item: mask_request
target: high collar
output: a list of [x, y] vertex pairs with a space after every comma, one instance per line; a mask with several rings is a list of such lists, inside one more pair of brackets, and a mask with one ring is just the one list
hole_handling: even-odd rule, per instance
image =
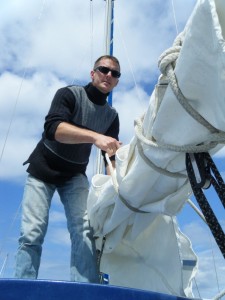
[[105, 105], [107, 97], [108, 97], [109, 93], [105, 94], [103, 93], [90, 83], [85, 86], [84, 87], [85, 90], [87, 94], [89, 99], [94, 103], [98, 105]]

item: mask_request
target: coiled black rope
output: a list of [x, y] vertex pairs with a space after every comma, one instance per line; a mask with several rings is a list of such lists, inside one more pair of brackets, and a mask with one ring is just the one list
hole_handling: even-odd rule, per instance
[[[209, 188], [211, 184], [214, 188], [225, 209], [225, 184], [218, 170], [211, 157], [206, 151], [202, 153], [198, 153], [192, 154], [186, 153], [186, 164], [187, 172], [192, 189], [195, 197], [200, 207], [208, 225], [224, 258], [225, 258], [225, 235], [222, 228], [204, 194], [203, 189]], [[193, 165], [197, 166], [197, 175]]]

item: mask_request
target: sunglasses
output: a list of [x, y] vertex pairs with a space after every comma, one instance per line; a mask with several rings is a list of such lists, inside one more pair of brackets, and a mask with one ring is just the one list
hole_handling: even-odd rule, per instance
[[118, 78], [122, 75], [121, 74], [119, 71], [111, 69], [107, 67], [103, 66], [99, 66], [95, 68], [94, 71], [98, 71], [97, 70], [104, 74], [109, 74], [107, 73], [111, 72], [112, 77], [117, 78]]

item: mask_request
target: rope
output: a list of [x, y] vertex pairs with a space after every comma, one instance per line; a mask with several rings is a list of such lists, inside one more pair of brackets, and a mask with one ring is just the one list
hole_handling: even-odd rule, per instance
[[[225, 235], [222, 228], [217, 219], [203, 192], [201, 187], [196, 184], [196, 181], [194, 171], [191, 160], [190, 156], [187, 152], [186, 157], [186, 165], [187, 171], [194, 195], [204, 215], [208, 225], [216, 241], [219, 248], [220, 248], [221, 252], [225, 259]], [[214, 180], [215, 181], [209, 172], [209, 167], [212, 166], [211, 158], [208, 153], [203, 153], [200, 155], [199, 153], [199, 158], [201, 161], [204, 160], [209, 164], [206, 166], [206, 170], [208, 178], [209, 179], [210, 178], [211, 183], [214, 184]], [[215, 185], [216, 189], [220, 190], [219, 195], [221, 195], [224, 190], [224, 182], [220, 188], [217, 186], [222, 179], [221, 176], [218, 180], [218, 184]], [[223, 201], [224, 203], [224, 198]]]
[[209, 154], [207, 154], [208, 165], [211, 169], [213, 172], [215, 177], [211, 176], [211, 182], [220, 198], [224, 208], [225, 208], [225, 185], [223, 180], [214, 163]]
[[182, 93], [178, 85], [175, 73], [174, 74], [175, 63], [179, 55], [181, 48], [182, 44], [182, 40], [184, 33], [181, 33], [175, 40], [173, 46], [162, 53], [159, 59], [159, 68], [163, 75], [167, 77], [171, 88], [179, 102], [188, 114], [200, 124], [208, 129], [210, 133], [208, 136], [208, 140], [198, 145], [194, 144], [190, 144], [182, 146], [173, 145], [169, 144], [165, 144], [151, 140], [145, 138], [142, 132], [142, 122], [141, 118], [135, 120], [135, 133], [138, 139], [143, 143], [149, 146], [162, 149], [178, 152], [191, 153], [207, 152], [215, 147], [219, 144], [225, 143], [225, 132], [217, 129], [213, 126], [204, 118], [189, 104], [187, 100]]
[[94, 33], [93, 26], [93, 4], [92, 0], [90, 2], [90, 17], [89, 15], [90, 21], [90, 44], [91, 60], [91, 65], [93, 65], [93, 41], [94, 37], [93, 39], [94, 36], [93, 31]]
[[136, 213], [150, 213], [147, 211], [145, 211], [135, 207], [130, 204], [120, 193], [118, 187], [117, 179], [116, 178], [112, 164], [107, 153], [105, 155], [106, 160], [108, 164], [110, 173], [112, 180], [113, 186], [118, 195], [118, 196], [122, 203], [132, 211]]
[[136, 213], [150, 213], [149, 211], [145, 211], [135, 207], [130, 204], [129, 203], [125, 198], [121, 196], [121, 195], [118, 191], [118, 194], [119, 198], [124, 205], [132, 211]]
[[154, 164], [150, 159], [146, 157], [143, 151], [143, 149], [139, 141], [137, 141], [137, 148], [141, 157], [145, 162], [148, 165], [154, 170], [159, 173], [170, 177], [177, 178], [187, 178], [187, 176], [188, 175], [177, 172], [171, 172], [165, 169], [159, 167]]
[[189, 198], [187, 201], [187, 202], [196, 212], [203, 221], [207, 224], [206, 220], [203, 214], [202, 213]]
[[182, 38], [184, 34], [183, 31], [176, 39], [173, 46], [167, 50], [160, 56], [158, 65], [160, 70], [163, 75], [167, 76], [170, 86], [176, 97], [179, 102], [190, 116], [209, 130], [210, 132], [215, 133], [223, 133], [225, 139], [225, 133], [221, 131], [220, 131], [214, 127], [191, 106], [188, 102], [188, 101], [182, 93], [178, 85], [176, 76], [174, 71], [175, 63], [179, 55], [180, 49], [181, 51], [182, 42]]
[[27, 68], [26, 68], [23, 73], [23, 74], [19, 88], [16, 98], [16, 100], [13, 109], [10, 119], [9, 125], [6, 134], [5, 139], [3, 145], [3, 146], [0, 157], [0, 162], [1, 164], [2, 160], [5, 150], [9, 135], [13, 122], [16, 112], [17, 105], [18, 103], [22, 88], [24, 81], [26, 76]]
[[5, 269], [6, 269], [6, 265], [7, 265], [9, 255], [8, 252], [4, 260], [2, 267], [0, 271], [0, 278], [3, 278]]
[[[177, 79], [175, 74], [173, 70], [173, 66], [170, 64], [166, 67], [165, 72], [162, 68], [161, 70], [161, 64], [160, 67], [161, 71], [164, 71], [170, 83], [170, 86], [176, 97], [179, 102], [190, 116], [209, 130], [210, 132], [214, 133], [218, 133], [221, 132], [214, 127], [203, 117], [195, 110], [192, 107], [187, 101], [187, 100], [182, 93], [177, 83]], [[173, 55], [170, 56], [173, 57]]]
[[20, 212], [22, 204], [22, 202], [21, 200], [17, 209], [16, 214], [15, 214], [13, 219], [10, 225], [6, 231], [5, 235], [1, 241], [0, 248], [0, 256], [6, 243], [7, 237], [8, 239], [9, 234], [11, 231], [13, 227]]
[[104, 249], [106, 240], [106, 236], [103, 236], [102, 240], [102, 244], [101, 249], [102, 250], [98, 251], [97, 262], [98, 267], [100, 268], [101, 259]]
[[175, 26], [177, 35], [178, 35], [178, 29], [176, 17], [174, 5], [174, 1], [173, 0], [171, 1], [172, 3], [173, 14]]
[[122, 42], [123, 47], [127, 60], [128, 64], [133, 80], [135, 88], [137, 94], [137, 98], [141, 106], [142, 104], [141, 99], [137, 83], [134, 70], [133, 69], [133, 68], [130, 57], [129, 58], [128, 50], [126, 46], [125, 40], [120, 26], [119, 19], [115, 24], [115, 25], [117, 28], [120, 35], [120, 38]]
[[222, 299], [222, 298], [225, 294], [225, 290], [224, 290], [221, 292], [212, 299], [213, 300], [217, 300]]
[[211, 249], [212, 257], [213, 265], [215, 273], [216, 281], [218, 292], [220, 292], [220, 287], [218, 275], [216, 263], [215, 258], [215, 254], [213, 248], [213, 243], [212, 238], [210, 234], [211, 233], [210, 230], [208, 232], [210, 244], [211, 245]]
[[135, 122], [135, 128], [134, 128], [136, 136], [140, 141], [146, 145], [150, 146], [155, 148], [168, 150], [178, 152], [188, 153], [186, 152], [192, 153], [205, 152], [210, 150], [214, 148], [219, 144], [217, 143], [225, 143], [225, 137], [224, 139], [220, 138], [217, 134], [213, 134], [209, 135], [211, 137], [211, 141], [204, 144], [196, 145], [197, 144], [192, 144], [181, 146], [173, 145], [169, 144], [165, 144], [151, 140], [148, 139], [143, 135], [142, 130], [142, 123], [141, 119], [136, 119]]

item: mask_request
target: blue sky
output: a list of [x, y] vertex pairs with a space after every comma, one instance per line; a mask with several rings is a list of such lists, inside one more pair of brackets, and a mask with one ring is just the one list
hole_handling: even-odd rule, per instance
[[[0, 127], [0, 270], [7, 256], [9, 256], [1, 277], [12, 277], [20, 223], [20, 207], [26, 170], [22, 165], [40, 138], [44, 119], [55, 91], [59, 88], [73, 82], [84, 84], [90, 80], [89, 74], [95, 59], [104, 52], [104, 21], [105, 1], [101, 0], [88, 1], [78, 0], [55, 1], [1, 0], [0, 21]], [[160, 54], [172, 44], [176, 34], [182, 30], [196, 2], [195, 0], [153, 0], [129, 1], [116, 0], [115, 5], [114, 52], [121, 62], [122, 75], [120, 82], [113, 95], [113, 104], [119, 112], [121, 123], [120, 139], [127, 145], [134, 134], [133, 121], [147, 109], [149, 98], [159, 75], [157, 65]], [[206, 227], [193, 210], [187, 205], [178, 217], [182, 231], [188, 235], [199, 258], [199, 271], [196, 277], [197, 284], [202, 297], [213, 297], [217, 292], [217, 276], [220, 290], [225, 289], [225, 280], [224, 276], [225, 266], [224, 260], [213, 240], [210, 236]], [[49, 227], [44, 246], [39, 278], [69, 280], [69, 266], [70, 244], [64, 215], [59, 198], [55, 195], [51, 210]], [[207, 191], [208, 196], [224, 228], [224, 210], [213, 192]], [[215, 161], [222, 175], [225, 171], [224, 162], [225, 153], [223, 149], [215, 157]], [[89, 179], [94, 173], [95, 164], [94, 157], [94, 149], [88, 170]], [[90, 12], [93, 8], [93, 24], [91, 23]], [[215, 262], [211, 259], [213, 250]], [[215, 264], [217, 275], [213, 272]]]

